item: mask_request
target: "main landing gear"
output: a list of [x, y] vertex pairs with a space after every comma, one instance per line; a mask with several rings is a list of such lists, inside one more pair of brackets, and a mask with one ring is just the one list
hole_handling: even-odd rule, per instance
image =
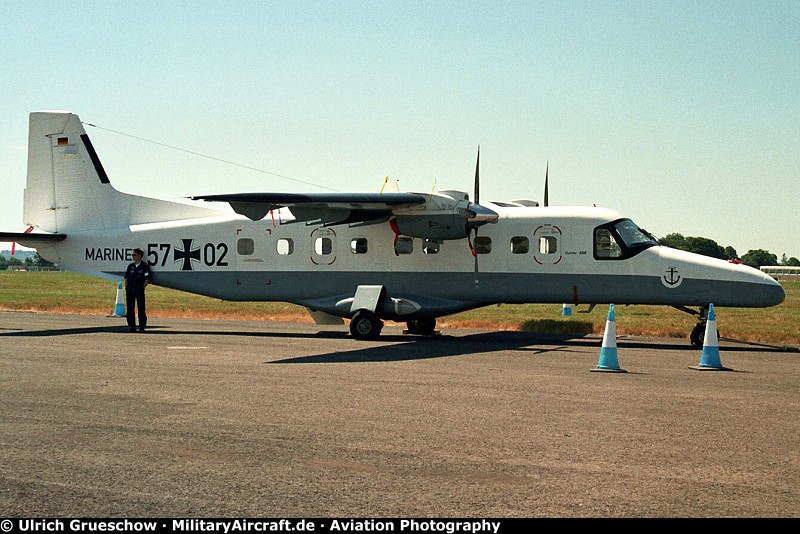
[[[683, 306], [672, 306], [675, 308], [686, 313], [697, 316], [698, 322], [691, 331], [689, 338], [692, 346], [698, 348], [702, 348], [703, 346], [707, 323], [708, 307], [702, 306], [698, 312], [694, 310]], [[719, 331], [717, 331], [717, 335], [719, 338]]]
[[[360, 340], [374, 340], [378, 338], [384, 325], [383, 321], [374, 312], [363, 309], [356, 312], [351, 319], [349, 329], [353, 337]], [[415, 335], [430, 336], [434, 333], [436, 325], [436, 318], [423, 318], [407, 321], [407, 333]]]
[[[380, 285], [359, 285], [353, 298], [344, 300], [336, 305], [349, 305], [352, 313], [349, 328], [353, 337], [360, 340], [374, 340], [378, 338], [384, 325], [382, 318], [397, 320], [403, 317], [413, 317], [422, 307], [416, 303], [404, 298], [389, 298], [385, 287]], [[407, 321], [408, 333], [428, 336], [434, 333], [436, 322], [435, 318], [419, 317]]]

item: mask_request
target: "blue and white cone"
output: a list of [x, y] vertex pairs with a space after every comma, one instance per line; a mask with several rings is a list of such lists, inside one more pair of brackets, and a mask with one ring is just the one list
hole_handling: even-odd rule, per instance
[[614, 308], [614, 304], [610, 304], [609, 311], [603, 338], [600, 356], [596, 368], [589, 370], [595, 372], [611, 372], [624, 373], [625, 371], [619, 367], [617, 352], [615, 319]]
[[119, 282], [117, 291], [115, 308], [114, 309], [114, 313], [110, 316], [115, 317], [126, 317], [125, 307], [122, 286], [123, 286], [122, 282]]
[[714, 308], [713, 304], [710, 303], [706, 324], [701, 360], [698, 366], [691, 367], [692, 369], [703, 370], [731, 370], [722, 366], [720, 356], [717, 331]]
[[572, 316], [572, 309], [570, 304], [569, 304], [564, 303], [562, 307], [562, 316]]

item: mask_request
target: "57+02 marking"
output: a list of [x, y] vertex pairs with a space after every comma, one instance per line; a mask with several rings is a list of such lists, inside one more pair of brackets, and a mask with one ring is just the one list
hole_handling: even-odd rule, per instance
[[228, 263], [225, 259], [228, 252], [228, 246], [224, 243], [205, 243], [202, 247], [202, 254], [200, 247], [196, 248], [192, 248], [193, 239], [181, 239], [183, 248], [173, 247], [168, 243], [149, 243], [147, 247], [147, 263], [151, 266], [158, 266], [160, 260], [160, 266], [165, 266], [169, 258], [170, 252], [172, 249], [174, 262], [183, 261], [181, 270], [192, 270], [192, 260], [201, 261], [207, 266], [227, 267]]

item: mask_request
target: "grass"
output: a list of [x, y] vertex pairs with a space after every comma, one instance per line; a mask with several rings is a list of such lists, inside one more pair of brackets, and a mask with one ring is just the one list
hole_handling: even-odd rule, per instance
[[[108, 315], [113, 312], [118, 284], [106, 280], [67, 272], [22, 272], [0, 271], [0, 310], [8, 310], [97, 315]], [[576, 313], [589, 307], [581, 306], [574, 310], [572, 317], [561, 317], [562, 305], [544, 304], [490, 306], [438, 319], [438, 325], [443, 328], [475, 328], [585, 334], [591, 333], [600, 334], [604, 331], [608, 306], [598, 306], [591, 314]], [[160, 287], [150, 287], [148, 291], [148, 314], [152, 317], [177, 317], [203, 319], [239, 319], [311, 322], [311, 318], [302, 307], [286, 303], [254, 303], [228, 302]], [[717, 326], [721, 336], [749, 342], [800, 345], [800, 282], [782, 282], [787, 296], [781, 305], [768, 309], [717, 308]], [[696, 321], [694, 317], [666, 306], [619, 306], [615, 307], [617, 335], [634, 335], [679, 338], [687, 338]]]

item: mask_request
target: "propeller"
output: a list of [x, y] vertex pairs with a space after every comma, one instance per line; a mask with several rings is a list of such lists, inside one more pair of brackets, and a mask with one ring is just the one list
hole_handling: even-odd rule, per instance
[[[474, 184], [474, 204], [479, 206], [480, 197], [479, 174], [480, 147], [478, 144]], [[468, 243], [472, 254], [474, 258], [474, 278], [475, 286], [478, 287], [478, 271], [479, 273], [478, 257], [477, 253], [469, 237], [470, 222], [466, 222], [467, 226]], [[478, 225], [474, 225], [474, 236], [473, 240], [476, 240], [478, 236]]]

